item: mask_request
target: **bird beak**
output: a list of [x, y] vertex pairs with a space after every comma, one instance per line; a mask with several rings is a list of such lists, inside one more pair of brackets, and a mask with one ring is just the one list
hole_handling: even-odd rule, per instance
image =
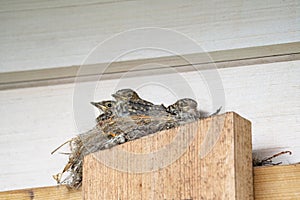
[[97, 103], [93, 102], [90, 102], [91, 104], [97, 107]]
[[116, 100], [120, 100], [123, 99], [122, 96], [121, 96], [117, 94], [112, 94], [112, 95]]
[[99, 109], [101, 109], [103, 111], [107, 110], [106, 109], [106, 107], [105, 106], [100, 103], [102, 102], [95, 103], [97, 102], [90, 102], [90, 103]]

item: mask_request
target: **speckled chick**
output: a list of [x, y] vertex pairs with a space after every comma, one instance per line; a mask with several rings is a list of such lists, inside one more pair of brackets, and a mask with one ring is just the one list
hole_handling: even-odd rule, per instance
[[119, 90], [114, 94], [111, 95], [116, 99], [117, 103], [116, 109], [117, 111], [117, 115], [120, 117], [135, 115], [156, 116], [167, 116], [168, 114], [166, 110], [166, 107], [162, 105], [156, 105], [139, 97], [137, 93], [134, 90], [130, 89], [121, 89], [123, 90]]
[[102, 112], [96, 119], [96, 121], [98, 124], [101, 123], [106, 120], [116, 117], [116, 102], [114, 101], [108, 100], [104, 100], [106, 101], [95, 102], [91, 102], [91, 104], [98, 108], [100, 112]]
[[207, 113], [209, 112], [202, 111], [197, 109], [198, 104], [197, 103], [195, 100], [188, 98], [184, 98], [177, 101], [173, 104], [167, 107], [167, 112], [168, 112], [174, 116], [177, 121], [181, 124], [185, 124], [183, 123], [194, 121], [201, 118], [204, 118], [216, 115], [219, 113], [222, 107], [221, 107], [215, 112], [211, 114]]

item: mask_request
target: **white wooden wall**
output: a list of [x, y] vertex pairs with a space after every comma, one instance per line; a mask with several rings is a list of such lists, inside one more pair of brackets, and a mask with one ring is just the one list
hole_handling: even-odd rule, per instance
[[[8, 1], [0, 0], [0, 11], [1, 28], [0, 35], [0, 72], [7, 72], [68, 66], [80, 64], [91, 49], [104, 40], [120, 32], [135, 28], [148, 27], [162, 27], [178, 31], [197, 41], [205, 51], [210, 51], [300, 41], [300, 29], [299, 16], [300, 4], [298, 0], [276, 1], [229, 1], [225, 4], [221, 1], [105, 1], [87, 0], [63, 1], [59, 0], [53, 1], [14, 0]], [[106, 80], [101, 83], [95, 92], [95, 97], [88, 97], [83, 107], [90, 114], [85, 121], [75, 121], [74, 112], [79, 107], [74, 106], [74, 84], [70, 84], [0, 91], [0, 191], [23, 188], [56, 185], [51, 176], [61, 170], [67, 159], [62, 155], [50, 155], [51, 151], [63, 142], [79, 133], [78, 126], [80, 122], [85, 129], [93, 125], [93, 119], [98, 113], [89, 105], [89, 101], [110, 98], [119, 80]], [[299, 103], [300, 97], [299, 82], [300, 70], [300, 61], [283, 62], [219, 69], [225, 95], [223, 111], [234, 111], [251, 120], [253, 125], [253, 150], [264, 150], [266, 155], [282, 150], [292, 150], [294, 155], [281, 158], [286, 164], [300, 161], [300, 108]], [[138, 88], [142, 97], [160, 103], [170, 104], [177, 98], [185, 96], [184, 90], [178, 92], [176, 97], [152, 82], [143, 86], [138, 84], [141, 79], [149, 81], [149, 77], [127, 78], [123, 86]], [[187, 80], [202, 108], [212, 111], [211, 97], [205, 83], [195, 71], [177, 74]], [[162, 56], [148, 51], [125, 58], [131, 59]], [[108, 54], [92, 62], [104, 62], [113, 48], [107, 50]], [[174, 80], [173, 75], [155, 76], [165, 80]], [[182, 82], [176, 80], [171, 83], [173, 88], [180, 88]], [[170, 41], [173, 46], [181, 46], [175, 42]], [[192, 50], [185, 50], [180, 53], [191, 53]]]
[[[120, 0], [116, 1], [100, 0], [54, 0], [37, 1], [33, 0], [0, 0], [0, 18], [1, 22], [0, 41], [0, 72], [36, 69], [66, 66], [77, 65], [81, 64], [85, 57], [95, 46], [114, 35], [131, 29], [147, 27], [155, 27], [168, 28], [185, 34], [200, 44], [205, 51], [210, 51], [293, 42], [300, 40], [300, 27], [299, 18], [300, 2], [296, 0], [239, 1], [231, 0], [226, 2], [217, 0], [213, 1], [196, 0], [192, 1], [171, 0], [135, 1]], [[161, 56], [161, 52], [146, 51], [123, 58], [129, 59]], [[103, 55], [91, 62], [95, 63], [106, 62], [110, 52], [118, 50], [112, 47], [107, 50], [107, 55]], [[170, 45], [176, 47], [180, 46], [177, 41], [170, 41]], [[192, 49], [187, 49], [180, 52], [184, 54], [191, 53]]]
[[[79, 133], [77, 126], [93, 127], [93, 119], [87, 117], [87, 121], [75, 121], [73, 113], [77, 108], [73, 108], [74, 94], [74, 84], [0, 91], [0, 109], [2, 117], [0, 121], [0, 170], [1, 190], [52, 185], [56, 185], [51, 176], [61, 170], [66, 161], [65, 155], [50, 155], [50, 152], [63, 142]], [[220, 69], [219, 73], [224, 87], [225, 101], [224, 107], [225, 111], [234, 111], [253, 122], [253, 150], [268, 149], [269, 154], [285, 149], [293, 151], [293, 156], [284, 156], [280, 158], [286, 163], [292, 163], [299, 162], [300, 156], [300, 129], [299, 125], [300, 115], [300, 108], [299, 104], [300, 94], [299, 85], [300, 61], [291, 61], [272, 64], [256, 65], [233, 68]], [[212, 110], [211, 97], [207, 89], [205, 81], [201, 80], [195, 71], [179, 74], [187, 79], [202, 108]], [[172, 103], [177, 97], [183, 97], [183, 92], [176, 97], [153, 82], [149, 82], [146, 86], [139, 89], [141, 96], [157, 103]], [[108, 80], [101, 83], [101, 87], [95, 91], [95, 98], [89, 99], [82, 105], [94, 118], [98, 113], [94, 112], [89, 102], [93, 100], [108, 99], [120, 80]], [[137, 88], [141, 85], [136, 85], [142, 78], [129, 78], [122, 85]], [[181, 88], [182, 81], [173, 81], [172, 87]], [[160, 75], [162, 79], [172, 79], [172, 75]], [[159, 90], [149, 90], [149, 88], [159, 88]], [[146, 76], [142, 80], [148, 80]]]

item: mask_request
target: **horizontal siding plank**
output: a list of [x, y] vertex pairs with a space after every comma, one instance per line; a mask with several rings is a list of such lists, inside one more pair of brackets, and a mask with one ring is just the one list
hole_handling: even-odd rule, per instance
[[[170, 29], [182, 34], [199, 44], [201, 51], [209, 52], [213, 51], [296, 42], [300, 41], [300, 32], [299, 13], [300, 5], [299, 1], [291, 0], [283, 1], [279, 0], [271, 1], [250, 1], [246, 2], [234, 1], [227, 1], [226, 4], [213, 2], [169, 0], [162, 2], [157, 0], [150, 3], [146, 1], [107, 1], [90, 0], [86, 2], [81, 0], [71, 1], [37, 1], [29, 0], [23, 1], [16, 0], [12, 1], [1, 2], [0, 17], [2, 28], [0, 35], [0, 72], [6, 72], [53, 68], [67, 66], [80, 65], [91, 51], [99, 44], [109, 38], [123, 32], [137, 28], [150, 27], [158, 27]], [[115, 53], [122, 50], [125, 40], [117, 45], [110, 46], [107, 51], [85, 64], [103, 63], [111, 61], [110, 57]], [[125, 56], [120, 60], [128, 60], [159, 57], [166, 55], [161, 51], [139, 51]], [[175, 40], [171, 40], [167, 43], [180, 54], [199, 53], [199, 48], [184, 48], [185, 43]], [[146, 36], [142, 42], [148, 42]]]

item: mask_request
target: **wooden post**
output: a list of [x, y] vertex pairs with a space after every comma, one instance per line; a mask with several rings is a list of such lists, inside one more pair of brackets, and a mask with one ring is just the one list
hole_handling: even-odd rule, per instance
[[141, 139], [126, 143], [117, 147], [107, 150], [88, 155], [84, 160], [83, 183], [83, 193], [84, 199], [238, 199], [253, 199], [252, 145], [251, 144], [251, 123], [247, 120], [232, 112], [205, 119], [180, 127], [148, 136]]

